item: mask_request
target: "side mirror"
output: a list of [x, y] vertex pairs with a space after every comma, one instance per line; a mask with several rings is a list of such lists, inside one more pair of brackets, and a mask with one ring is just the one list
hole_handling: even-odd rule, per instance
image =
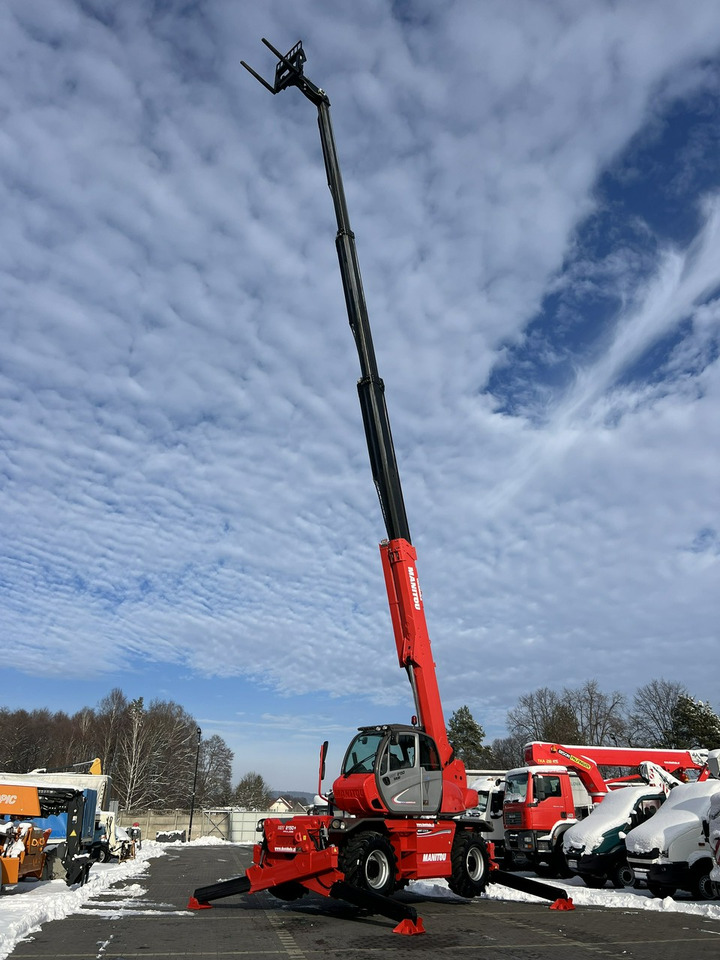
[[323, 743], [320, 750], [319, 772], [318, 793], [320, 796], [322, 792], [322, 783], [325, 777], [326, 767], [326, 759], [329, 743], [326, 739]]

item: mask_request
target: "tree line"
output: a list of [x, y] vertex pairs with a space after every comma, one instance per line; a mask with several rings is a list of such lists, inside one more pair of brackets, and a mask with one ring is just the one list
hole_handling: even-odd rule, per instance
[[233, 802], [233, 789], [231, 785], [233, 752], [219, 735], [199, 739], [199, 729], [195, 719], [178, 703], [156, 699], [147, 704], [142, 697], [130, 700], [116, 687], [93, 708], [87, 706], [73, 714], [45, 709], [19, 710], [0, 709], [0, 768], [9, 773], [24, 773], [40, 768], [65, 770], [76, 764], [99, 757], [103, 765], [103, 772], [111, 776], [114, 795], [123, 809], [186, 808], [190, 805], [197, 761], [195, 804], [199, 807], [222, 806]]
[[450, 717], [447, 735], [457, 754], [469, 769], [509, 769], [523, 764], [523, 745], [531, 741], [540, 741], [573, 744], [686, 749], [701, 747], [712, 749], [720, 747], [720, 719], [709, 703], [693, 697], [683, 683], [658, 679], [640, 687], [631, 698], [616, 691], [609, 693], [602, 691], [596, 680], [588, 680], [576, 688], [565, 688], [559, 692], [545, 686], [522, 696], [507, 715], [507, 736], [485, 744], [485, 731], [474, 719], [468, 706], [461, 707]]

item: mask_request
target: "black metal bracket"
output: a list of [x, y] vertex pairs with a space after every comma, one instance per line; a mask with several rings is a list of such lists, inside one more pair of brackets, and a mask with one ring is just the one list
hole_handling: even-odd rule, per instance
[[314, 84], [304, 76], [304, 65], [307, 59], [302, 46], [302, 41], [298, 41], [286, 55], [282, 55], [267, 39], [262, 38], [262, 42], [275, 54], [279, 61], [276, 67], [274, 85], [269, 83], [244, 61], [240, 63], [267, 89], [274, 95], [290, 86], [297, 86], [305, 96], [317, 105], [321, 103], [330, 104], [325, 92]]

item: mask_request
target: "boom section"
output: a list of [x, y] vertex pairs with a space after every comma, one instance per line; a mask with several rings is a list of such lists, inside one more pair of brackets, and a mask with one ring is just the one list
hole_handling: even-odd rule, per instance
[[328, 184], [333, 201], [337, 225], [336, 246], [349, 323], [358, 353], [361, 375], [357, 385], [372, 473], [388, 537], [380, 546], [399, 663], [408, 672], [420, 727], [435, 739], [443, 766], [451, 760], [452, 750], [448, 741], [417, 574], [416, 555], [412, 545], [386, 403], [384, 383], [379, 375], [353, 232], [351, 227], [330, 115], [330, 102], [326, 93], [304, 76], [305, 54], [300, 41], [284, 56], [263, 37], [263, 42], [278, 58], [274, 86], [268, 83], [243, 61], [243, 65], [273, 94], [295, 85], [317, 108], [319, 129]]

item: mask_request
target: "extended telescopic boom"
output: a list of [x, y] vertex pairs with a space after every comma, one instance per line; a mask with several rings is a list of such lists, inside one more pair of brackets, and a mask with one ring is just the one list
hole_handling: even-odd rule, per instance
[[302, 74], [306, 57], [300, 41], [284, 56], [264, 38], [262, 42], [279, 58], [273, 87], [242, 60], [243, 65], [272, 93], [276, 94], [290, 86], [296, 86], [317, 107], [319, 128], [329, 188], [333, 199], [338, 229], [336, 244], [349, 322], [357, 346], [361, 371], [358, 389], [374, 482], [377, 490], [389, 540], [400, 538], [411, 541], [385, 399], [383, 382], [378, 373], [371, 332], [355, 245], [355, 237], [351, 228], [330, 118], [330, 101], [325, 93]]

